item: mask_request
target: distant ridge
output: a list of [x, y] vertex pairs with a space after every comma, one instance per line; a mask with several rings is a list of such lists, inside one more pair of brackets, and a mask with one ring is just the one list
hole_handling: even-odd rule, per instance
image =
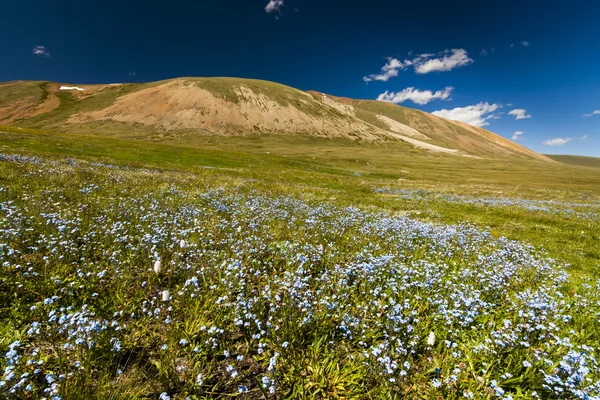
[[226, 136], [260, 134], [306, 135], [325, 138], [342, 138], [360, 142], [404, 141], [417, 151], [472, 157], [519, 158], [552, 161], [551, 159], [484, 129], [445, 119], [417, 110], [378, 101], [343, 98], [312, 91], [306, 92], [287, 86], [267, 81], [233, 78], [177, 78], [152, 83], [93, 85], [34, 81], [19, 81], [0, 83], [0, 124], [48, 130], [129, 136], [143, 137], [179, 134], [218, 135]]
[[594, 157], [585, 156], [565, 155], [547, 155], [545, 156], [555, 161], [567, 164], [590, 167], [595, 168], [600, 168], [600, 158]]

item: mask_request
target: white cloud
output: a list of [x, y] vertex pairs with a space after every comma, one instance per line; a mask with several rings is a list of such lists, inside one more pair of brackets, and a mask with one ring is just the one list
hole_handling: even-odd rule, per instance
[[519, 140], [519, 137], [525, 134], [525, 132], [521, 131], [517, 131], [513, 134], [512, 139], [513, 140]]
[[363, 78], [364, 82], [379, 81], [387, 81], [391, 78], [398, 76], [399, 71], [407, 69], [412, 66], [417, 74], [425, 74], [438, 71], [449, 71], [455, 68], [473, 63], [472, 59], [468, 57], [468, 53], [463, 49], [453, 49], [447, 50], [438, 54], [438, 58], [434, 58], [437, 54], [424, 53], [412, 59], [399, 60], [398, 58], [387, 57], [388, 62], [381, 68], [381, 74], [372, 74]]
[[39, 56], [48, 57], [50, 57], [50, 53], [49, 52], [44, 46], [38, 45], [32, 49], [32, 54]]
[[420, 105], [424, 105], [435, 99], [448, 100], [453, 89], [452, 87], [447, 87], [443, 90], [434, 92], [427, 90], [423, 91], [410, 87], [398, 92], [390, 92], [386, 91], [378, 96], [377, 100], [381, 101], [390, 102], [398, 104], [408, 100]]
[[398, 76], [398, 71], [405, 69], [410, 65], [410, 60], [406, 60], [406, 64], [395, 58], [388, 57], [388, 62], [381, 68], [382, 74], [373, 74], [363, 78], [364, 82], [377, 81], [388, 81], [390, 78]]
[[470, 57], [469, 59], [467, 52], [463, 49], [453, 49], [444, 51], [445, 55], [441, 58], [432, 59], [419, 63], [415, 68], [415, 72], [419, 74], [426, 74], [431, 72], [444, 71], [449, 71], [457, 67], [468, 65], [474, 62]]
[[529, 113], [528, 115], [526, 109], [513, 109], [515, 110], [511, 110], [508, 114], [510, 115], [514, 115], [516, 120], [532, 118], [532, 117]]
[[448, 119], [460, 121], [474, 126], [481, 127], [489, 125], [488, 119], [498, 119], [499, 117], [493, 113], [503, 106], [496, 104], [482, 103], [465, 107], [460, 107], [449, 110], [444, 109], [431, 113], [434, 115]]
[[522, 41], [521, 44], [524, 47], [528, 47], [530, 46], [530, 42], [526, 41]]
[[551, 146], [561, 146], [573, 140], [572, 138], [554, 138], [556, 139], [547, 140], [543, 142], [544, 145]]
[[582, 117], [590, 117], [594, 115], [600, 115], [600, 110], [596, 110], [591, 113], [589, 114], [583, 114]]
[[588, 139], [589, 135], [586, 134], [584, 135], [580, 138], [580, 140], [584, 140]]
[[284, 0], [270, 0], [268, 4], [266, 5], [265, 10], [267, 13], [278, 12], [279, 12], [281, 8], [284, 4]]

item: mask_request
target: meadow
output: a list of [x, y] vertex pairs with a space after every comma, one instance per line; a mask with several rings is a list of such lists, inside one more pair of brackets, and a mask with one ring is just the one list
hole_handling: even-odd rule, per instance
[[0, 345], [2, 368], [0, 395], [17, 399], [186, 399], [233, 398], [248, 399], [396, 399], [407, 398], [600, 399], [600, 168], [509, 160], [481, 160], [411, 152], [401, 145], [363, 145], [350, 142], [296, 137], [196, 138], [112, 138], [0, 128]]

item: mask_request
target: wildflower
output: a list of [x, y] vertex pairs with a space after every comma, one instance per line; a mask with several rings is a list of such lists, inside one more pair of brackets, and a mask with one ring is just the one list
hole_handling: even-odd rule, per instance
[[504, 395], [505, 391], [497, 385], [497, 381], [496, 380], [492, 380], [490, 385], [491, 387], [495, 392], [496, 396], [501, 397]]
[[163, 292], [162, 290], [162, 300], [163, 302], [167, 302], [170, 301], [171, 298], [168, 290], [164, 290]]
[[160, 260], [156, 260], [153, 268], [155, 273], [158, 274], [161, 272], [161, 262]]
[[427, 345], [431, 347], [432, 346], [434, 346], [436, 338], [435, 335], [436, 334], [432, 331], [431, 331], [427, 339]]
[[280, 354], [276, 352], [273, 357], [270, 358], [269, 366], [268, 366], [267, 370], [270, 371], [274, 370], [275, 367], [277, 363], [277, 358], [279, 355]]
[[238, 376], [238, 372], [235, 369], [233, 365], [229, 364], [225, 369], [226, 371], [231, 373], [231, 377], [234, 378]]
[[115, 340], [113, 344], [113, 346], [112, 351], [117, 352], [118, 352], [122, 349], [121, 342], [119, 340]]

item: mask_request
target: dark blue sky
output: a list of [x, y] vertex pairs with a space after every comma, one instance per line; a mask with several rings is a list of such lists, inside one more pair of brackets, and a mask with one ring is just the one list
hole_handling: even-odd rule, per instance
[[[439, 114], [477, 123], [510, 139], [519, 130], [517, 141], [537, 151], [600, 156], [600, 114], [584, 117], [600, 108], [600, 1], [415, 1], [283, 0], [282, 7], [274, 0], [272, 12], [266, 12], [267, 0], [171, 1], [52, 1], [4, 0], [2, 6], [3, 22], [0, 26], [0, 80], [43, 79], [75, 83], [150, 81], [181, 76], [231, 76], [267, 79], [307, 90], [313, 89], [341, 96], [374, 99], [386, 91], [396, 93], [394, 97], [401, 104], [430, 112], [444, 110]], [[363, 78], [370, 75], [386, 75], [381, 70], [388, 61], [387, 56], [399, 60], [403, 67], [392, 68], [392, 75], [366, 83]], [[565, 139], [550, 146], [542, 143], [558, 138]], [[456, 53], [451, 49], [463, 49], [466, 53]], [[519, 114], [532, 117], [516, 119]]]

